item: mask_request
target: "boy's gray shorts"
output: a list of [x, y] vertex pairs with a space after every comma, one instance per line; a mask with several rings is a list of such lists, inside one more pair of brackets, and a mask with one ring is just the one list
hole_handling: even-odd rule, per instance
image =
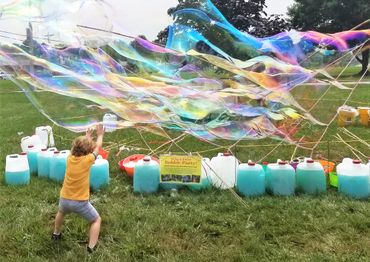
[[90, 222], [90, 223], [95, 221], [99, 216], [98, 212], [96, 210], [89, 201], [80, 201], [70, 200], [62, 198], [60, 198], [59, 203], [59, 209], [63, 214], [74, 213], [75, 213], [81, 216]]

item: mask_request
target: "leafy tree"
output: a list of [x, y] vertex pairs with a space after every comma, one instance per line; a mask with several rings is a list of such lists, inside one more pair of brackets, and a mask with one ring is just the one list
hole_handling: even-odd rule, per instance
[[[240, 0], [212, 0], [213, 4], [216, 6], [229, 22], [239, 30], [243, 31], [258, 37], [263, 37], [272, 35], [280, 32], [289, 29], [289, 24], [282, 16], [276, 15], [272, 15], [268, 17], [264, 9], [266, 7], [265, 0], [252, 0], [248, 1]], [[179, 0], [179, 4], [175, 7], [169, 9], [167, 13], [171, 16], [177, 11], [186, 8], [192, 8], [197, 7], [198, 0]], [[158, 33], [156, 42], [163, 44], [165, 44], [168, 36], [168, 28], [167, 28]]]
[[[352, 29], [370, 18], [370, 6], [368, 0], [295, 0], [295, 3], [289, 8], [288, 13], [293, 28], [304, 31], [313, 30], [325, 33], [333, 33]], [[362, 49], [362, 58], [356, 57], [362, 63], [362, 69], [359, 75], [369, 74], [368, 68], [370, 41]], [[357, 43], [350, 43], [354, 46]], [[365, 22], [364, 26], [369, 26]]]

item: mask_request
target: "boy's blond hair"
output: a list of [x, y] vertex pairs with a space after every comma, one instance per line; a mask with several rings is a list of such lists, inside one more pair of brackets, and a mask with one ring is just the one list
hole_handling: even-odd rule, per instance
[[95, 148], [95, 143], [91, 138], [84, 136], [79, 136], [81, 137], [77, 137], [73, 142], [71, 153], [74, 156], [78, 157], [87, 155], [93, 152]]

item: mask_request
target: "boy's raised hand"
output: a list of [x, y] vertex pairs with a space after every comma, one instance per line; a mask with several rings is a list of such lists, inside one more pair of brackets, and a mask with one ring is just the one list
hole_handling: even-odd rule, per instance
[[100, 150], [102, 149], [103, 142], [104, 128], [102, 124], [100, 124], [96, 126], [96, 135], [97, 133], [96, 147], [94, 151], [95, 155], [98, 155]]
[[91, 138], [92, 138], [92, 135], [94, 131], [93, 128], [88, 128], [86, 132], [86, 137]]
[[96, 126], [96, 132], [97, 136], [103, 136], [105, 131], [104, 128], [105, 127], [101, 124], [100, 124]]

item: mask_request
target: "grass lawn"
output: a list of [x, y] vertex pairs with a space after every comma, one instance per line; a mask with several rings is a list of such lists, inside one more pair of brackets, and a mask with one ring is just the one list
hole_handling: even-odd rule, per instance
[[[101, 214], [103, 222], [98, 251], [89, 258], [93, 261], [303, 261], [370, 261], [370, 205], [368, 201], [357, 201], [341, 196], [333, 189], [323, 196], [269, 197], [244, 200], [248, 206], [243, 205], [228, 191], [211, 190], [206, 192], [195, 193], [184, 190], [173, 196], [167, 192], [145, 197], [132, 194], [132, 182], [119, 171], [117, 162], [129, 154], [144, 151], [138, 150], [122, 153], [116, 158], [117, 148], [110, 150], [111, 184], [100, 192], [93, 193], [91, 200]], [[32, 177], [30, 186], [18, 187], [4, 186], [5, 155], [20, 151], [20, 137], [33, 133], [35, 126], [52, 124], [38, 112], [22, 93], [13, 93], [19, 90], [7, 81], [0, 81], [0, 116], [1, 121], [0, 144], [0, 261], [84, 261], [87, 257], [85, 246], [81, 242], [87, 240], [87, 223], [78, 217], [70, 216], [66, 219], [61, 245], [55, 245], [50, 238], [58, 201], [60, 185], [50, 181]], [[312, 112], [313, 117], [326, 123], [333, 117], [338, 106], [342, 105], [349, 92], [332, 87]], [[260, 141], [244, 141], [232, 149], [240, 160], [245, 161], [249, 159], [260, 160], [280, 142], [265, 138]], [[345, 156], [354, 157], [350, 149], [333, 137], [338, 133], [348, 140], [334, 122], [322, 141], [330, 141], [329, 158], [338, 160]], [[133, 147], [145, 147], [137, 131], [129, 129], [107, 134], [104, 140], [121, 144], [128, 140]], [[309, 108], [326, 89], [311, 87], [301, 87], [294, 91], [296, 98], [305, 108]], [[188, 136], [178, 144], [187, 151], [214, 150], [206, 152], [203, 156], [212, 156], [221, 150]], [[370, 106], [370, 85], [359, 85], [348, 103], [354, 106]], [[57, 149], [68, 149], [75, 134], [54, 126]], [[325, 129], [305, 122], [297, 136], [305, 136], [307, 142], [315, 141]], [[265, 158], [273, 162], [278, 158], [291, 158], [296, 147], [284, 143]], [[370, 140], [370, 129], [356, 124], [348, 129], [365, 140]], [[143, 137], [154, 148], [160, 145], [155, 143], [162, 138], [146, 132]], [[318, 145], [315, 155], [328, 156], [328, 142]], [[370, 150], [358, 142], [351, 144], [365, 154], [370, 155]], [[310, 154], [309, 150], [297, 149], [296, 156]], [[167, 146], [161, 151], [180, 151], [176, 146]], [[227, 147], [231, 142], [217, 141], [217, 143]], [[174, 137], [179, 134], [170, 132]]]

